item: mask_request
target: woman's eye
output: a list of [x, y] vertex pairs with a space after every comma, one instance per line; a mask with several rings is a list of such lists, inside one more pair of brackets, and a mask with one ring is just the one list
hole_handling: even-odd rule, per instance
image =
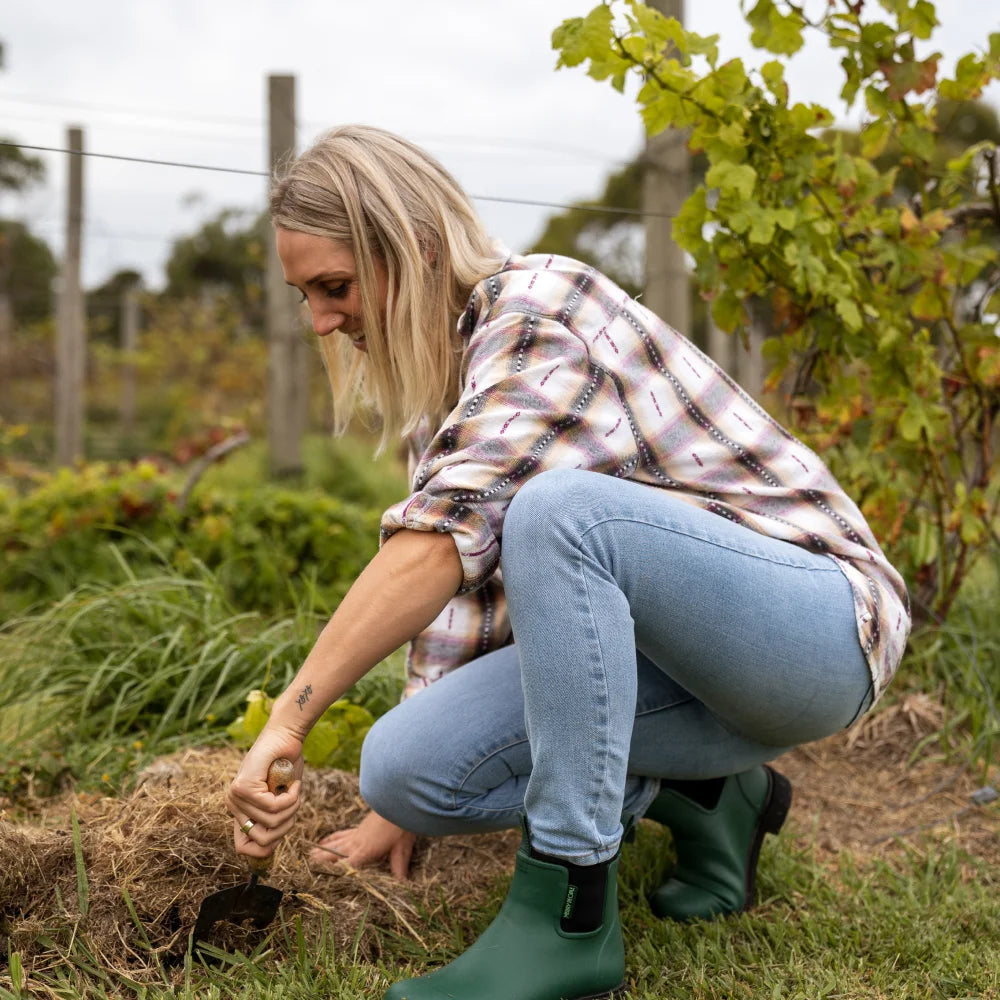
[[308, 301], [307, 296], [305, 293], [300, 293], [300, 303], [304, 304]]
[[347, 295], [349, 288], [349, 282], [343, 282], [337, 285], [329, 285], [324, 288], [325, 295], [329, 298], [342, 298]]

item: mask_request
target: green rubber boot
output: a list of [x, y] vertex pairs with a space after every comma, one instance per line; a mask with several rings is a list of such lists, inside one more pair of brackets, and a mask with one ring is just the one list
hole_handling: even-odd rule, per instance
[[759, 766], [740, 774], [727, 777], [715, 808], [707, 809], [676, 791], [664, 788], [644, 815], [671, 828], [678, 863], [671, 878], [651, 895], [650, 903], [657, 916], [683, 922], [747, 910], [754, 904], [755, 878], [760, 846], [766, 833], [777, 833], [784, 822], [791, 802], [791, 785], [783, 775], [766, 766]]
[[595, 1000], [620, 996], [624, 988], [624, 948], [617, 901], [618, 856], [608, 862], [602, 924], [595, 930], [578, 934], [562, 931], [560, 921], [572, 914], [574, 899], [566, 868], [531, 858], [526, 837], [517, 853], [515, 871], [508, 895], [495, 919], [476, 942], [453, 962], [427, 975], [393, 984], [383, 1000]]

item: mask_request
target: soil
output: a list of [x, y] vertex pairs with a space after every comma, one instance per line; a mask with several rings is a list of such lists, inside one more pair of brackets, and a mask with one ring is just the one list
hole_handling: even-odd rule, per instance
[[[0, 926], [30, 972], [54, 968], [75, 934], [83, 934], [96, 962], [138, 980], [159, 978], [156, 961], [182, 955], [202, 901], [210, 893], [242, 883], [247, 875], [231, 847], [231, 826], [222, 806], [222, 795], [241, 758], [236, 750], [200, 749], [159, 760], [142, 774], [133, 794], [123, 799], [75, 795], [39, 813], [32, 823], [0, 821]], [[979, 766], [961, 765], [959, 755], [945, 753], [943, 708], [926, 696], [912, 694], [870, 716], [853, 729], [786, 754], [774, 765], [791, 779], [795, 795], [789, 821], [782, 833], [834, 869], [846, 850], [860, 867], [876, 859], [902, 860], [915, 845], [930, 851], [947, 844], [958, 846], [971, 871], [987, 867], [1000, 881], [1000, 801], [978, 805], [971, 796], [999, 779]], [[312, 871], [305, 861], [310, 846], [331, 830], [355, 823], [365, 813], [354, 776], [338, 771], [308, 771], [304, 805], [265, 882], [285, 891], [281, 917], [287, 923], [299, 917], [307, 934], [323, 934], [367, 959], [377, 958], [387, 937], [410, 940], [423, 952], [440, 945], [445, 928], [473, 924], [500, 875], [509, 872], [519, 838], [516, 832], [418, 841], [409, 882], [399, 882], [383, 869], [352, 870], [342, 863], [330, 871]], [[251, 950], [268, 933], [222, 923], [212, 930], [212, 942], [227, 949]], [[81, 884], [77, 854], [85, 861], [86, 880]]]
[[811, 845], [818, 859], [834, 863], [840, 852], [849, 851], [860, 866], [876, 858], [891, 859], [904, 856], [912, 846], [955, 845], [973, 866], [982, 861], [1000, 878], [1000, 802], [994, 796], [1000, 789], [1000, 774], [986, 762], [973, 763], [950, 751], [944, 740], [945, 712], [941, 705], [922, 694], [910, 694], [888, 707], [876, 712], [849, 731], [797, 748], [774, 763], [792, 782], [791, 834], [800, 842]]

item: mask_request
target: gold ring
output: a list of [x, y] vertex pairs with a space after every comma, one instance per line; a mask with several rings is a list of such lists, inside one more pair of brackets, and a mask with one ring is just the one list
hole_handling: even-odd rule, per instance
[[242, 824], [241, 824], [240, 828], [245, 834], [249, 834], [251, 829], [254, 827], [255, 823], [252, 820], [248, 819]]

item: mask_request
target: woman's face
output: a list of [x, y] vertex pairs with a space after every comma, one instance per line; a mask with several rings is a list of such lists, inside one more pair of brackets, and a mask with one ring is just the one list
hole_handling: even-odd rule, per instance
[[[355, 258], [350, 246], [320, 236], [276, 228], [276, 243], [286, 282], [300, 291], [311, 312], [313, 327], [318, 336], [325, 337], [337, 331], [349, 337], [354, 347], [366, 351], [361, 312], [361, 297]], [[376, 298], [381, 313], [380, 322], [384, 322], [387, 294], [387, 277], [384, 265], [376, 258], [374, 262], [376, 278]]]

